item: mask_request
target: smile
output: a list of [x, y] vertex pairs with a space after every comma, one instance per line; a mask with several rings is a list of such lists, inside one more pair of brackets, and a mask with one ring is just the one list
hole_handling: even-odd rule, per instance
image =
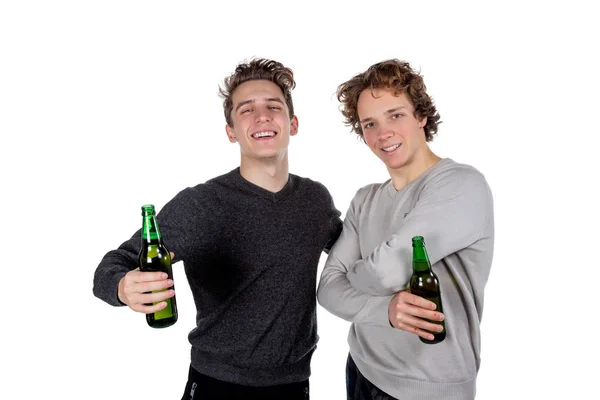
[[253, 138], [257, 139], [266, 138], [270, 138], [276, 136], [276, 132], [272, 131], [263, 131], [259, 132], [256, 132], [251, 135]]
[[400, 143], [381, 149], [385, 152], [391, 152], [395, 150], [401, 146], [401, 143]]

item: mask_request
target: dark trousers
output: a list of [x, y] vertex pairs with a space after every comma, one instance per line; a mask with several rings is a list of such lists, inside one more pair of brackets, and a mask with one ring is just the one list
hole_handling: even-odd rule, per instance
[[231, 400], [242, 399], [246, 400], [250, 399], [273, 400], [309, 400], [309, 380], [296, 383], [262, 387], [247, 386], [221, 381], [202, 374], [190, 366], [188, 381], [183, 395], [181, 400]]
[[346, 368], [346, 378], [347, 400], [398, 400], [384, 392], [378, 388], [363, 376], [358, 369], [349, 353]]

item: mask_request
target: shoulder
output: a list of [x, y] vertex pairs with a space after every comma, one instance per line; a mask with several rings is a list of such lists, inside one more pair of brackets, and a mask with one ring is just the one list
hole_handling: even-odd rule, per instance
[[368, 200], [376, 197], [383, 192], [389, 190], [388, 186], [391, 185], [391, 180], [389, 179], [384, 182], [380, 183], [372, 183], [364, 186], [358, 189], [354, 197], [353, 201], [358, 201], [356, 202], [362, 203]]
[[210, 179], [205, 182], [189, 188], [190, 194], [197, 196], [214, 197], [218, 197], [220, 193], [230, 190], [237, 190], [236, 182], [239, 180], [239, 167], [226, 173]]
[[469, 186], [473, 185], [478, 186], [487, 186], [487, 182], [485, 176], [477, 169], [472, 165], [456, 162], [447, 158], [442, 160], [432, 168], [431, 172], [426, 177], [424, 182], [432, 184], [450, 183], [454, 185], [465, 186]]
[[374, 183], [366, 185], [358, 189], [351, 201], [349, 211], [354, 214], [357, 215], [361, 214], [365, 209], [371, 209], [386, 205], [392, 198], [389, 193], [390, 191], [391, 180], [389, 179], [382, 183]]
[[435, 192], [439, 195], [446, 196], [462, 196], [472, 194], [482, 195], [491, 197], [491, 191], [485, 176], [478, 169], [471, 165], [457, 162], [447, 158], [442, 160], [429, 171], [422, 183], [422, 190], [427, 193]]
[[311, 193], [312, 195], [323, 196], [331, 196], [329, 191], [325, 185], [320, 182], [307, 177], [303, 177], [293, 174], [289, 174], [292, 185], [302, 189], [303, 191]]
[[228, 172], [220, 175], [219, 175], [208, 180], [204, 183], [196, 186], [203, 190], [214, 190], [221, 186], [228, 186], [238, 178], [239, 180], [239, 167], [238, 167]]
[[312, 210], [321, 210], [327, 212], [327, 214], [337, 217], [341, 214], [335, 205], [335, 202], [331, 194], [325, 185], [320, 182], [305, 177], [301, 177], [297, 175], [290, 174], [293, 202], [305, 203], [310, 204]]
[[210, 189], [208, 189], [206, 184], [200, 184], [195, 186], [182, 189], [169, 201], [168, 201], [160, 212], [164, 214], [178, 214], [182, 213], [195, 212], [200, 208], [204, 208], [209, 207], [214, 200], [214, 196], [211, 195]]
[[220, 194], [225, 190], [228, 185], [228, 181], [227, 177], [231, 173], [227, 173], [210, 179], [203, 183], [200, 183], [194, 186], [187, 187], [182, 190], [173, 198], [172, 202], [179, 203], [190, 203], [199, 206], [214, 206], [215, 202], [219, 202]]

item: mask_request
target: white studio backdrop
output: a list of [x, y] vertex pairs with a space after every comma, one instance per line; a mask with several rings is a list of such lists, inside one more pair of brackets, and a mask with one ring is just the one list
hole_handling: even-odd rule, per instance
[[[142, 314], [106, 305], [92, 295], [92, 275], [101, 258], [141, 227], [140, 204], [154, 203], [159, 209], [179, 191], [236, 168], [240, 151], [226, 139], [218, 86], [240, 61], [255, 56], [276, 59], [293, 68], [298, 85], [293, 94], [301, 129], [290, 145], [290, 171], [326, 184], [343, 214], [359, 187], [388, 179], [384, 167], [343, 123], [334, 94], [338, 84], [382, 59], [400, 58], [420, 69], [443, 120], [432, 147], [438, 155], [476, 166], [487, 178], [495, 198], [496, 250], [486, 293], [482, 330], [482, 363], [478, 379], [478, 400], [593, 397], [598, 330], [596, 289], [599, 263], [595, 253], [598, 236], [597, 168], [599, 67], [596, 57], [599, 32], [590, 2], [426, 2], [382, 1], [292, 2], [6, 1], [0, 2], [0, 114], [1, 242], [4, 246], [2, 335], [0, 399], [60, 398], [65, 399], [179, 399], [184, 389], [189, 361], [188, 332], [194, 327], [194, 307], [181, 264], [174, 267], [180, 318], [175, 326], [161, 331], [148, 328]], [[318, 308], [319, 343], [312, 362], [311, 399], [345, 399], [344, 366], [348, 349], [346, 338], [349, 324]]]

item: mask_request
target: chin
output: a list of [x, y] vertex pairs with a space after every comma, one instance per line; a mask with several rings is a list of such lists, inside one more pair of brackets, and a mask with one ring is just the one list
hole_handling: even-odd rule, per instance
[[282, 153], [283, 152], [271, 151], [270, 152], [266, 152], [255, 154], [254, 157], [256, 159], [266, 160], [270, 160], [279, 158]]
[[385, 162], [386, 167], [389, 169], [399, 169], [404, 167], [408, 164], [403, 160], [388, 160], [388, 162]]

